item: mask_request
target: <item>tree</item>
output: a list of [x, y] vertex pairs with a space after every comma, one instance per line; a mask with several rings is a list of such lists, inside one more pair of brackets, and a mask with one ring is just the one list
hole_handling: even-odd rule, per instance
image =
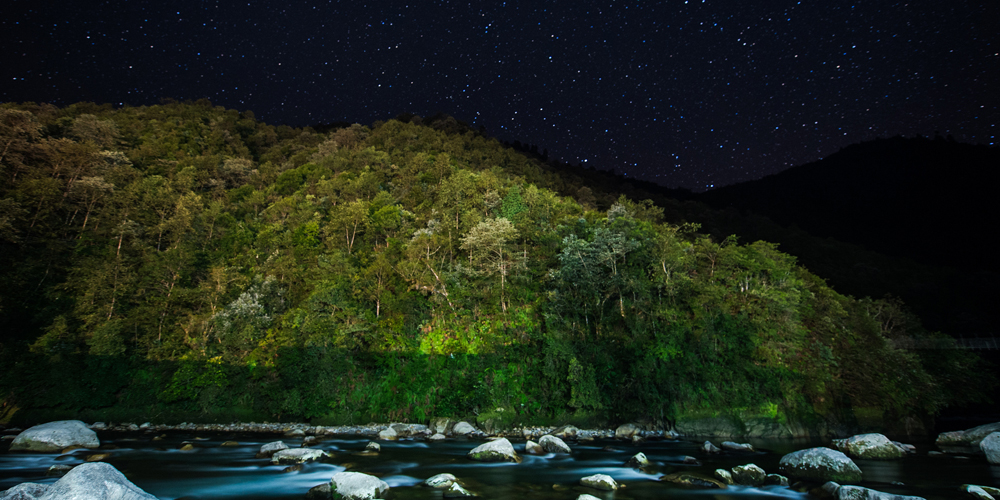
[[508, 277], [524, 268], [524, 258], [520, 256], [512, 243], [518, 238], [518, 232], [511, 222], [505, 218], [486, 219], [471, 229], [468, 234], [461, 239], [461, 248], [469, 253], [470, 263], [482, 274], [488, 276], [496, 276], [500, 279], [501, 291], [501, 306], [503, 310], [507, 310], [505, 294]]

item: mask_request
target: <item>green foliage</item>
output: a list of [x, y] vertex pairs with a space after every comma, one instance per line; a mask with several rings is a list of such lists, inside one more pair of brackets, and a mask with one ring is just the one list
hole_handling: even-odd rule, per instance
[[650, 420], [664, 422], [686, 413], [739, 414], [885, 421], [981, 399], [992, 392], [978, 373], [979, 360], [949, 352], [916, 354], [895, 347], [897, 339], [930, 335], [897, 301], [842, 297], [771, 244], [699, 235], [697, 224], [666, 225], [664, 207], [589, 187], [443, 118], [430, 126], [393, 120], [368, 128], [358, 125], [326, 133], [266, 125], [245, 114], [200, 102], [138, 107], [0, 105], [0, 140], [8, 146], [0, 164], [0, 328], [12, 333], [0, 342], [0, 360], [13, 368], [0, 378], [4, 404], [37, 414], [200, 420], [255, 419], [350, 423], [452, 416], [503, 427], [522, 422]]

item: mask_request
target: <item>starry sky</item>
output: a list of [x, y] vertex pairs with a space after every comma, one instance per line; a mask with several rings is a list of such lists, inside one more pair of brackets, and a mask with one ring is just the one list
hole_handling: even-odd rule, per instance
[[369, 1], [99, 1], [5, 0], [0, 11], [0, 102], [37, 101], [63, 105], [81, 101], [134, 105], [157, 104], [161, 98], [210, 99], [214, 104], [252, 112], [267, 123], [297, 126], [342, 121], [370, 124], [406, 112], [427, 116], [444, 111], [500, 139], [538, 145], [554, 158], [696, 191], [757, 178], [824, 157], [847, 145], [879, 137], [948, 134], [962, 142], [995, 145], [1000, 101], [1000, 2], [951, 0], [875, 1], [674, 0], [670, 1]]

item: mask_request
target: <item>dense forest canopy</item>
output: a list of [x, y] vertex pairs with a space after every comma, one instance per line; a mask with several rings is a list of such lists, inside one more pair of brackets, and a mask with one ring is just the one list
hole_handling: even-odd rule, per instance
[[662, 423], [704, 415], [763, 416], [852, 425], [891, 425], [982, 397], [990, 387], [979, 379], [977, 358], [961, 351], [908, 351], [895, 348], [894, 339], [930, 336], [897, 300], [856, 299], [839, 294], [771, 243], [709, 237], [694, 223], [668, 224], [661, 207], [585, 185], [444, 115], [425, 120], [411, 115], [384, 122], [322, 129], [266, 125], [243, 113], [199, 101], [145, 107], [0, 105], [0, 348], [3, 418], [29, 420], [35, 415], [174, 420], [284, 419], [331, 423], [426, 419], [432, 416], [472, 417], [495, 426], [544, 421], [613, 422], [634, 419]]

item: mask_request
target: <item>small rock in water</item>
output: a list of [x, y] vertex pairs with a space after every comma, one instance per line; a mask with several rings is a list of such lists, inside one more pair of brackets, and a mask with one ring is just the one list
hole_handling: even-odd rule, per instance
[[721, 448], [728, 451], [739, 452], [755, 452], [754, 448], [751, 444], [747, 443], [737, 443], [729, 441], [724, 441], [726, 442], [721, 443]]
[[706, 440], [702, 447], [702, 451], [708, 454], [716, 454], [721, 453], [721, 449], [709, 441]]
[[477, 495], [475, 495], [464, 488], [456, 482], [453, 482], [443, 493], [443, 497], [448, 498], [454, 498], [473, 497]]
[[308, 447], [318, 442], [318, 439], [314, 436], [306, 436], [303, 440], [302, 447]]
[[398, 436], [396, 430], [391, 427], [389, 427], [379, 432], [378, 437], [381, 440], [397, 440]]
[[586, 494], [582, 494], [578, 496], [576, 500], [603, 500], [599, 498], [592, 495]]
[[183, 451], [191, 451], [195, 449], [194, 445], [190, 443], [186, 443], [181, 446], [180, 450]]
[[282, 441], [276, 441], [262, 445], [259, 451], [256, 455], [256, 458], [269, 458], [273, 456], [276, 452], [290, 448]]
[[660, 477], [660, 481], [670, 482], [676, 484], [689, 487], [718, 489], [725, 488], [727, 483], [695, 473], [679, 472]]
[[356, 472], [338, 472], [331, 477], [331, 495], [350, 500], [366, 500], [378, 498], [382, 498], [385, 492], [389, 490], [388, 484], [374, 476], [367, 474]]
[[439, 433], [435, 433], [428, 438], [428, 440], [433, 441], [438, 441], [445, 440], [448, 438], [443, 434]]
[[306, 500], [330, 500], [332, 497], [332, 492], [331, 483], [324, 483], [311, 488], [306, 495]]
[[723, 483], [727, 485], [734, 485], [734, 480], [731, 473], [724, 469], [716, 469], [713, 476]]
[[479, 461], [488, 462], [519, 462], [520, 460], [509, 441], [505, 438], [501, 438], [496, 440], [485, 443], [473, 449], [467, 454], [468, 458]]
[[286, 437], [301, 437], [305, 436], [305, 431], [302, 429], [291, 429], [284, 433], [285, 438]]
[[571, 453], [570, 447], [560, 438], [550, 435], [544, 435], [540, 440], [538, 444], [546, 451], [552, 453], [563, 453], [567, 454]]
[[1000, 465], [1000, 432], [992, 432], [980, 441], [980, 448], [984, 453], [989, 463], [995, 465]]
[[626, 463], [626, 467], [627, 466], [634, 468], [640, 468], [648, 466], [649, 462], [646, 456], [641, 452], [634, 454]]
[[682, 461], [684, 464], [691, 465], [700, 465], [700, 463], [697, 458], [690, 456], [684, 456]]
[[789, 486], [789, 481], [785, 476], [777, 474], [767, 474], [765, 478], [764, 484], [767, 485]]
[[636, 434], [632, 436], [631, 440], [633, 444], [636, 444], [641, 443], [645, 441], [644, 437], [638, 434]]
[[98, 462], [103, 461], [112, 455], [109, 453], [100, 453], [96, 454], [92, 454], [85, 457], [85, 462]]
[[611, 476], [604, 474], [595, 474], [580, 479], [580, 483], [581, 485], [605, 491], [614, 491], [618, 489], [618, 484]]
[[239, 446], [239, 443], [236, 441], [229, 440], [231, 441], [225, 441], [219, 445], [222, 447], [232, 447]]
[[750, 486], [759, 486], [763, 485], [766, 477], [765, 471], [753, 463], [735, 467], [732, 470], [732, 477], [735, 484]]
[[525, 453], [535, 455], [540, 455], [545, 453], [545, 450], [537, 443], [533, 441], [529, 440], [525, 443]]
[[959, 491], [963, 492], [972, 497], [978, 500], [994, 500], [992, 495], [991, 495], [981, 487], [975, 485], [963, 484], [959, 489]]
[[634, 437], [633, 436], [640, 432], [641, 428], [637, 425], [632, 423], [627, 423], [618, 427], [615, 431], [615, 438], [619, 439], [630, 440]]
[[301, 464], [296, 464], [288, 467], [287, 467], [281, 471], [285, 473], [301, 471], [303, 469], [303, 465]]
[[457, 478], [453, 475], [449, 473], [442, 473], [431, 477], [424, 481], [424, 485], [437, 489], [442, 489], [447, 488], [457, 481]]
[[372, 441], [366, 445], [365, 450], [377, 453], [379, 453], [381, 448], [379, 443]]
[[287, 449], [276, 452], [271, 458], [271, 462], [276, 465], [285, 465], [309, 462], [319, 460], [326, 457], [328, 455], [321, 450], [308, 448], [299, 448], [297, 449]]

